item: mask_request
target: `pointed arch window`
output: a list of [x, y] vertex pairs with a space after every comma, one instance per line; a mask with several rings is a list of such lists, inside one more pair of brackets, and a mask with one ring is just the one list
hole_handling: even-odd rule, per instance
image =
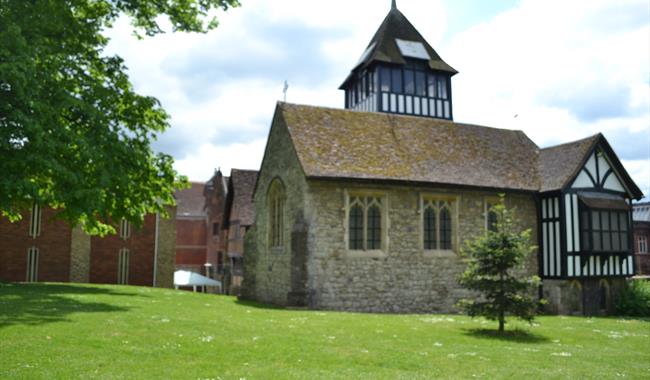
[[498, 218], [497, 214], [493, 208], [495, 206], [499, 203], [499, 198], [495, 197], [485, 197], [485, 222], [486, 230], [489, 231], [496, 232], [497, 228]]
[[353, 250], [381, 250], [383, 245], [384, 239], [383, 235], [385, 231], [384, 222], [385, 210], [384, 212], [385, 202], [382, 196], [350, 195], [348, 199], [348, 249]]
[[285, 193], [284, 186], [279, 179], [274, 179], [270, 186], [267, 198], [267, 202], [269, 213], [269, 244], [271, 248], [283, 247], [284, 241], [284, 211]]
[[422, 198], [422, 206], [423, 246], [424, 250], [451, 251], [455, 249], [456, 232], [455, 221], [455, 211], [456, 203], [454, 199], [432, 198]]

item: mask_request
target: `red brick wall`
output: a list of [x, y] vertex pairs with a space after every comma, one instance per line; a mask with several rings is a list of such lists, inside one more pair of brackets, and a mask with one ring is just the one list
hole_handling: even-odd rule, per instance
[[179, 248], [177, 246], [176, 253], [176, 266], [198, 266], [202, 267], [206, 262], [206, 251], [204, 247], [203, 249]]
[[125, 248], [130, 250], [128, 283], [132, 285], [152, 286], [153, 282], [154, 255], [155, 249], [155, 215], [147, 215], [143, 225], [140, 230], [132, 227], [131, 236], [126, 240], [119, 238], [119, 233], [101, 238], [97, 237], [91, 237], [90, 277], [90, 283], [104, 283], [113, 284], [117, 283], [118, 271], [118, 254], [120, 249]]
[[203, 266], [206, 262], [207, 248], [206, 242], [208, 232], [205, 218], [185, 219], [181, 218], [177, 218], [176, 223], [176, 267], [179, 268], [194, 270], [202, 274], [204, 273]]
[[177, 216], [176, 223], [176, 246], [199, 246], [206, 247], [207, 232], [205, 219], [183, 219]]
[[24, 213], [21, 221], [11, 224], [7, 218], [0, 217], [0, 280], [7, 281], [25, 281], [27, 269], [27, 250], [32, 247], [39, 248], [38, 276], [36, 280], [44, 282], [69, 282], [70, 270], [70, 254], [71, 228], [64, 222], [55, 218], [55, 211], [47, 208], [42, 210], [41, 229], [40, 236], [33, 238], [29, 236], [30, 212]]
[[634, 247], [637, 270], [637, 275], [650, 275], [650, 253], [639, 253], [639, 238], [645, 235], [648, 246], [650, 252], [650, 223], [644, 222], [634, 222]]
[[[212, 264], [215, 271], [219, 265], [219, 251], [224, 257], [227, 235], [227, 230], [223, 229], [223, 223], [225, 207], [225, 201], [226, 195], [223, 184], [223, 178], [221, 174], [218, 174], [213, 177], [214, 186], [212, 190], [207, 192], [206, 197], [207, 212], [208, 216], [207, 227], [207, 252], [206, 261]], [[216, 235], [212, 233], [214, 222], [218, 224], [219, 229]]]

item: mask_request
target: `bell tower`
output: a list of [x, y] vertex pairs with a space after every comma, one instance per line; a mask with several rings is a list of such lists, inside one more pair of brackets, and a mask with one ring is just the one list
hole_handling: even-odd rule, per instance
[[458, 72], [445, 62], [441, 58], [409, 21], [397, 8], [396, 1], [392, 0], [391, 9], [387, 15], [357, 63], [339, 89], [345, 90], [345, 108], [371, 112], [382, 112], [453, 120], [451, 77]]

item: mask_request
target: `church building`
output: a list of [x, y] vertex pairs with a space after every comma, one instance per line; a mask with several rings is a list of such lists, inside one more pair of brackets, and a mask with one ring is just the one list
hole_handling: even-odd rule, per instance
[[345, 110], [278, 102], [254, 192], [255, 221], [246, 234], [243, 296], [263, 302], [320, 309], [379, 312], [456, 312], [455, 303], [471, 294], [456, 281], [466, 266], [460, 254], [465, 242], [487, 232], [495, 222], [489, 209], [503, 193], [507, 207], [516, 207], [519, 228], [533, 230], [532, 243], [538, 247], [537, 254], [530, 257], [523, 270], [543, 278], [540, 295], [548, 299], [550, 312], [595, 314], [610, 311], [616, 292], [635, 271], [632, 237], [631, 201], [643, 196], [602, 134], [558, 146], [541, 149], [521, 131], [458, 123], [453, 120], [452, 78], [457, 73], [433, 49], [394, 4], [357, 63], [340, 87], [345, 93]]

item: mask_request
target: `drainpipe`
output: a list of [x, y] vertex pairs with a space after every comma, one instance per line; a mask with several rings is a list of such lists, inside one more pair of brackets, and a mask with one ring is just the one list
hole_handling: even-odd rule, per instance
[[160, 216], [159, 212], [156, 213], [155, 234], [154, 249], [153, 278], [153, 282], [152, 286], [156, 288], [157, 278], [157, 265], [159, 246], [159, 228]]

